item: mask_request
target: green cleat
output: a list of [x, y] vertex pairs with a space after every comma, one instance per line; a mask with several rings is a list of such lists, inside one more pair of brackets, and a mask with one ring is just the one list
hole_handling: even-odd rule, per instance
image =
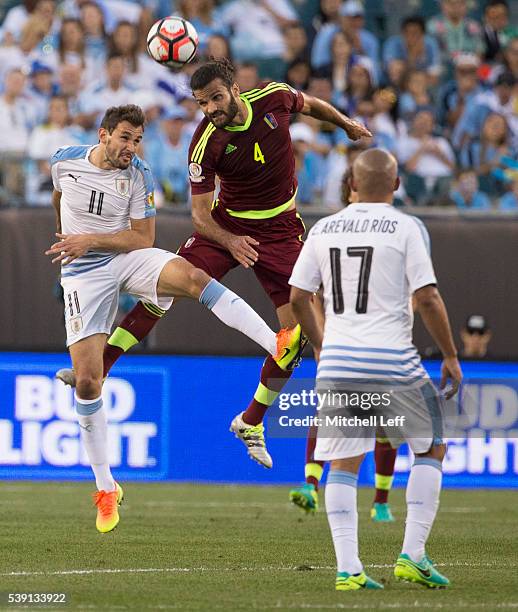
[[450, 585], [450, 581], [437, 570], [429, 559], [426, 554], [419, 563], [412, 561], [408, 555], [403, 553], [399, 555], [395, 567], [394, 574], [397, 579], [405, 581], [418, 583], [426, 586], [429, 588], [445, 588]]
[[318, 492], [313, 484], [305, 483], [300, 487], [295, 488], [290, 491], [289, 496], [291, 502], [305, 511], [307, 514], [316, 512], [318, 509]]
[[337, 572], [336, 581], [336, 591], [348, 591], [366, 589], [384, 589], [383, 585], [373, 580], [362, 571], [360, 574], [351, 575], [346, 572]]
[[394, 522], [395, 520], [392, 514], [389, 503], [374, 503], [371, 509], [371, 519], [375, 522]]

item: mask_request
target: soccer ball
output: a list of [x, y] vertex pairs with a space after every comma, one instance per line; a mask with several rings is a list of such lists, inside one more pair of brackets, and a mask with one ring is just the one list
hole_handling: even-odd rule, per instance
[[174, 16], [170, 16], [159, 20], [150, 28], [147, 38], [147, 47], [149, 55], [160, 64], [170, 67], [176, 68], [180, 68], [185, 64], [191, 61], [195, 56], [198, 44], [198, 35], [193, 25], [188, 21], [182, 18]]

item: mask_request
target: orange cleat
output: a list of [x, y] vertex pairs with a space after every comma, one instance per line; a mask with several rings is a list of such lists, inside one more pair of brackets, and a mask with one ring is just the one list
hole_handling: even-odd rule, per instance
[[277, 334], [277, 353], [274, 357], [274, 360], [281, 369], [291, 371], [300, 364], [303, 349], [306, 345], [308, 340], [303, 334], [300, 325], [298, 324], [293, 328], [289, 329], [285, 328], [280, 330]]
[[123, 491], [119, 484], [115, 483], [117, 488], [113, 491], [109, 492], [102, 490], [93, 494], [94, 503], [97, 508], [97, 512], [96, 527], [99, 532], [106, 533], [115, 529], [119, 522], [119, 517], [118, 508], [121, 504], [124, 496]]

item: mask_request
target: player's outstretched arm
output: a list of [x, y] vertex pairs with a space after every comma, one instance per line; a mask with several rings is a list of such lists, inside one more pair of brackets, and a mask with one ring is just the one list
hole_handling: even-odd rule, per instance
[[358, 122], [351, 119], [339, 111], [330, 104], [318, 98], [303, 93], [304, 105], [301, 111], [302, 113], [313, 117], [319, 120], [329, 122], [343, 129], [352, 140], [357, 140], [363, 137], [372, 137], [371, 132], [365, 127]]
[[457, 357], [457, 352], [453, 338], [446, 308], [438, 289], [434, 285], [429, 285], [419, 289], [414, 293], [414, 297], [417, 309], [421, 316], [426, 328], [441, 351], [444, 360], [442, 367], [441, 390], [446, 386], [447, 379], [451, 379], [452, 389], [445, 395], [448, 398], [452, 397], [457, 391], [462, 380], [462, 372]]
[[130, 219], [131, 229], [125, 230], [111, 234], [79, 234], [69, 235], [58, 233], [59, 242], [54, 243], [44, 254], [54, 256], [52, 263], [60, 262], [64, 260], [68, 263], [83, 255], [90, 250], [97, 250], [124, 253], [144, 248], [149, 248], [153, 246], [155, 238], [155, 217], [141, 219]]
[[192, 218], [195, 229], [201, 234], [227, 248], [235, 259], [246, 268], [254, 265], [258, 258], [258, 253], [252, 246], [258, 246], [259, 242], [249, 236], [238, 236], [227, 231], [220, 227], [214, 220], [211, 215], [211, 211], [214, 193], [210, 192], [192, 196]]
[[60, 214], [61, 204], [61, 197], [62, 193], [54, 189], [52, 195], [52, 204], [54, 208], [56, 216], [56, 230], [58, 234], [61, 233], [61, 218]]
[[314, 349], [316, 361], [318, 361], [323, 339], [323, 328], [316, 315], [316, 308], [314, 302], [314, 293], [292, 286], [290, 296], [290, 303], [295, 317], [302, 329], [304, 333], [308, 338]]

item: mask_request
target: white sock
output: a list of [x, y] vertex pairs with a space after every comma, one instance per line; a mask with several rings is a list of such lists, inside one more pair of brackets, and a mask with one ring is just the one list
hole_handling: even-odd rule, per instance
[[406, 491], [407, 514], [404, 540], [402, 552], [406, 554], [415, 562], [420, 562], [425, 554], [425, 546], [439, 506], [439, 501], [442, 479], [442, 465], [440, 461], [432, 458], [421, 458], [417, 457], [412, 467]]
[[200, 296], [199, 301], [215, 314], [222, 322], [248, 336], [274, 357], [277, 351], [276, 335], [256, 312], [240, 297], [213, 278], [207, 285]]
[[331, 531], [337, 562], [337, 571], [352, 574], [360, 573], [363, 569], [358, 553], [358, 523], [357, 500], [357, 475], [346, 471], [333, 470], [329, 472], [325, 489], [325, 503], [328, 520]]
[[113, 491], [116, 487], [110, 468], [108, 460], [107, 447], [107, 420], [101, 397], [91, 400], [84, 400], [76, 397], [76, 408], [80, 430], [81, 438], [95, 476], [97, 489], [107, 491]]

